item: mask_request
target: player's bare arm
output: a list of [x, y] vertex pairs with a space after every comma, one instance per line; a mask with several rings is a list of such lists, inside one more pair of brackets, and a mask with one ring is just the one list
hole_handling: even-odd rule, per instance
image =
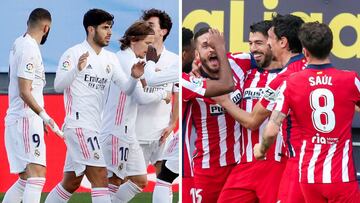
[[25, 79], [20, 77], [18, 78], [19, 86], [19, 91], [21, 99], [37, 114], [43, 119], [45, 124], [49, 126], [58, 136], [63, 137], [63, 133], [62, 133], [57, 125], [53, 120], [45, 111], [42, 107], [40, 107], [34, 98], [31, 93], [32, 84], [32, 80]]
[[211, 97], [225, 94], [229, 93], [234, 90], [234, 85], [233, 76], [230, 65], [228, 59], [226, 55], [225, 43], [224, 38], [222, 33], [215, 29], [211, 29], [210, 28], [209, 33], [208, 45], [213, 48], [216, 52], [220, 64], [219, 79], [217, 80], [208, 80], [207, 82], [207, 86], [206, 91], [204, 96], [207, 97]]
[[32, 80], [30, 80], [18, 77], [19, 87], [19, 91], [21, 99], [37, 114], [40, 114], [41, 110], [42, 111], [44, 110], [39, 106], [34, 98], [31, 93], [32, 84]]
[[265, 108], [258, 102], [256, 104], [252, 112], [250, 113], [245, 111], [232, 102], [228, 95], [224, 95], [220, 96], [211, 98], [214, 100], [224, 108], [225, 108], [228, 113], [237, 121], [244, 127], [251, 130], [255, 130], [259, 128], [259, 127], [264, 121], [267, 118], [271, 115], [271, 111], [270, 111]]
[[254, 155], [256, 159], [264, 159], [267, 151], [274, 142], [279, 131], [283, 120], [286, 118], [286, 115], [279, 111], [275, 110], [274, 110], [271, 115], [270, 119], [263, 133], [261, 142], [256, 144], [254, 147]]

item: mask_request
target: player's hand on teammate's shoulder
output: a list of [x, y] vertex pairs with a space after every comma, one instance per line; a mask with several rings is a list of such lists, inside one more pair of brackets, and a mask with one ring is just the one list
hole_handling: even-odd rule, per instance
[[158, 60], [157, 52], [155, 48], [151, 45], [149, 45], [148, 48], [146, 55], [146, 60], [148, 61], [152, 61], [156, 63]]
[[254, 149], [253, 150], [255, 159], [260, 160], [264, 160], [265, 158], [265, 153], [261, 150], [261, 146], [260, 143], [256, 143], [254, 146]]
[[144, 61], [140, 61], [136, 63], [132, 66], [131, 72], [131, 76], [134, 78], [136, 78], [136, 79], [141, 77], [144, 73], [144, 69], [145, 63]]
[[87, 57], [89, 56], [89, 52], [85, 52], [87, 53], [82, 54], [79, 58], [77, 67], [79, 71], [81, 71], [85, 68], [87, 61]]

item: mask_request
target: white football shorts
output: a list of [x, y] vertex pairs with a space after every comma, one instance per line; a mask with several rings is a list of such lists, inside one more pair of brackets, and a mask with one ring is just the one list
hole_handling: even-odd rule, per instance
[[27, 164], [32, 163], [41, 165], [46, 166], [46, 148], [44, 140], [44, 131], [43, 120], [38, 116], [33, 116], [29, 117], [24, 117], [17, 120], [13, 123], [5, 126], [5, 145], [9, 162], [10, 168], [10, 172], [17, 174], [25, 171]]
[[67, 145], [66, 159], [65, 161], [64, 172], [74, 171], [77, 177], [83, 174], [87, 166], [106, 167], [106, 165], [100, 142], [99, 133], [89, 130], [82, 128], [65, 128], [64, 132], [66, 147]]
[[164, 152], [163, 160], [167, 160], [165, 164], [166, 167], [174, 173], [180, 174], [179, 173], [179, 133], [177, 132], [170, 138], [166, 144], [166, 146]]
[[122, 179], [128, 176], [145, 175], [147, 174], [145, 163], [142, 150], [138, 143], [139, 142], [129, 143], [125, 141], [121, 141], [122, 139], [113, 135], [109, 134], [107, 135], [102, 135], [102, 139], [101, 143], [104, 156], [108, 171], [108, 177], [112, 177], [114, 173], [118, 177]]

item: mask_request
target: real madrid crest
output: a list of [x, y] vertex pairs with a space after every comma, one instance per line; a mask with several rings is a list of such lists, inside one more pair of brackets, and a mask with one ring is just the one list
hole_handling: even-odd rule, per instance
[[95, 152], [94, 155], [94, 159], [97, 160], [100, 158], [99, 154]]
[[40, 155], [40, 151], [37, 149], [35, 149], [34, 155], [37, 157], [41, 156]]
[[120, 172], [123, 168], [123, 163], [120, 163], [119, 167], [118, 168], [118, 169]]

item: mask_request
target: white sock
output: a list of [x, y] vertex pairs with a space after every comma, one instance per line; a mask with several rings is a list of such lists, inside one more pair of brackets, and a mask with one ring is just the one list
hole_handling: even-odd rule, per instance
[[117, 195], [115, 195], [119, 187], [119, 186], [112, 184], [109, 183], [108, 186], [109, 189], [112, 202], [117, 202], [121, 201], [115, 196]]
[[48, 195], [45, 201], [45, 203], [64, 203], [68, 202], [72, 194], [65, 190], [61, 184], [59, 182], [51, 191]]
[[26, 187], [25, 188], [23, 198], [23, 203], [38, 203], [40, 202], [41, 194], [43, 187], [45, 183], [45, 178], [43, 177], [32, 177], [27, 179]]
[[100, 188], [93, 188], [91, 189], [91, 193], [92, 203], [111, 203], [111, 199], [110, 195], [109, 190], [108, 188], [100, 187], [102, 188], [98, 187]]
[[5, 194], [4, 198], [2, 202], [5, 203], [20, 203], [22, 200], [24, 191], [26, 184], [26, 180], [23, 180], [19, 178], [7, 191]]
[[142, 189], [140, 188], [134, 183], [130, 180], [127, 181], [127, 182], [121, 185], [120, 186], [116, 193], [115, 192], [116, 197], [120, 200], [120, 203], [126, 203], [130, 201], [136, 194], [141, 193]]
[[171, 203], [172, 201], [172, 184], [162, 180], [158, 179], [157, 180], [154, 190], [152, 200], [152, 202], [161, 203]]

